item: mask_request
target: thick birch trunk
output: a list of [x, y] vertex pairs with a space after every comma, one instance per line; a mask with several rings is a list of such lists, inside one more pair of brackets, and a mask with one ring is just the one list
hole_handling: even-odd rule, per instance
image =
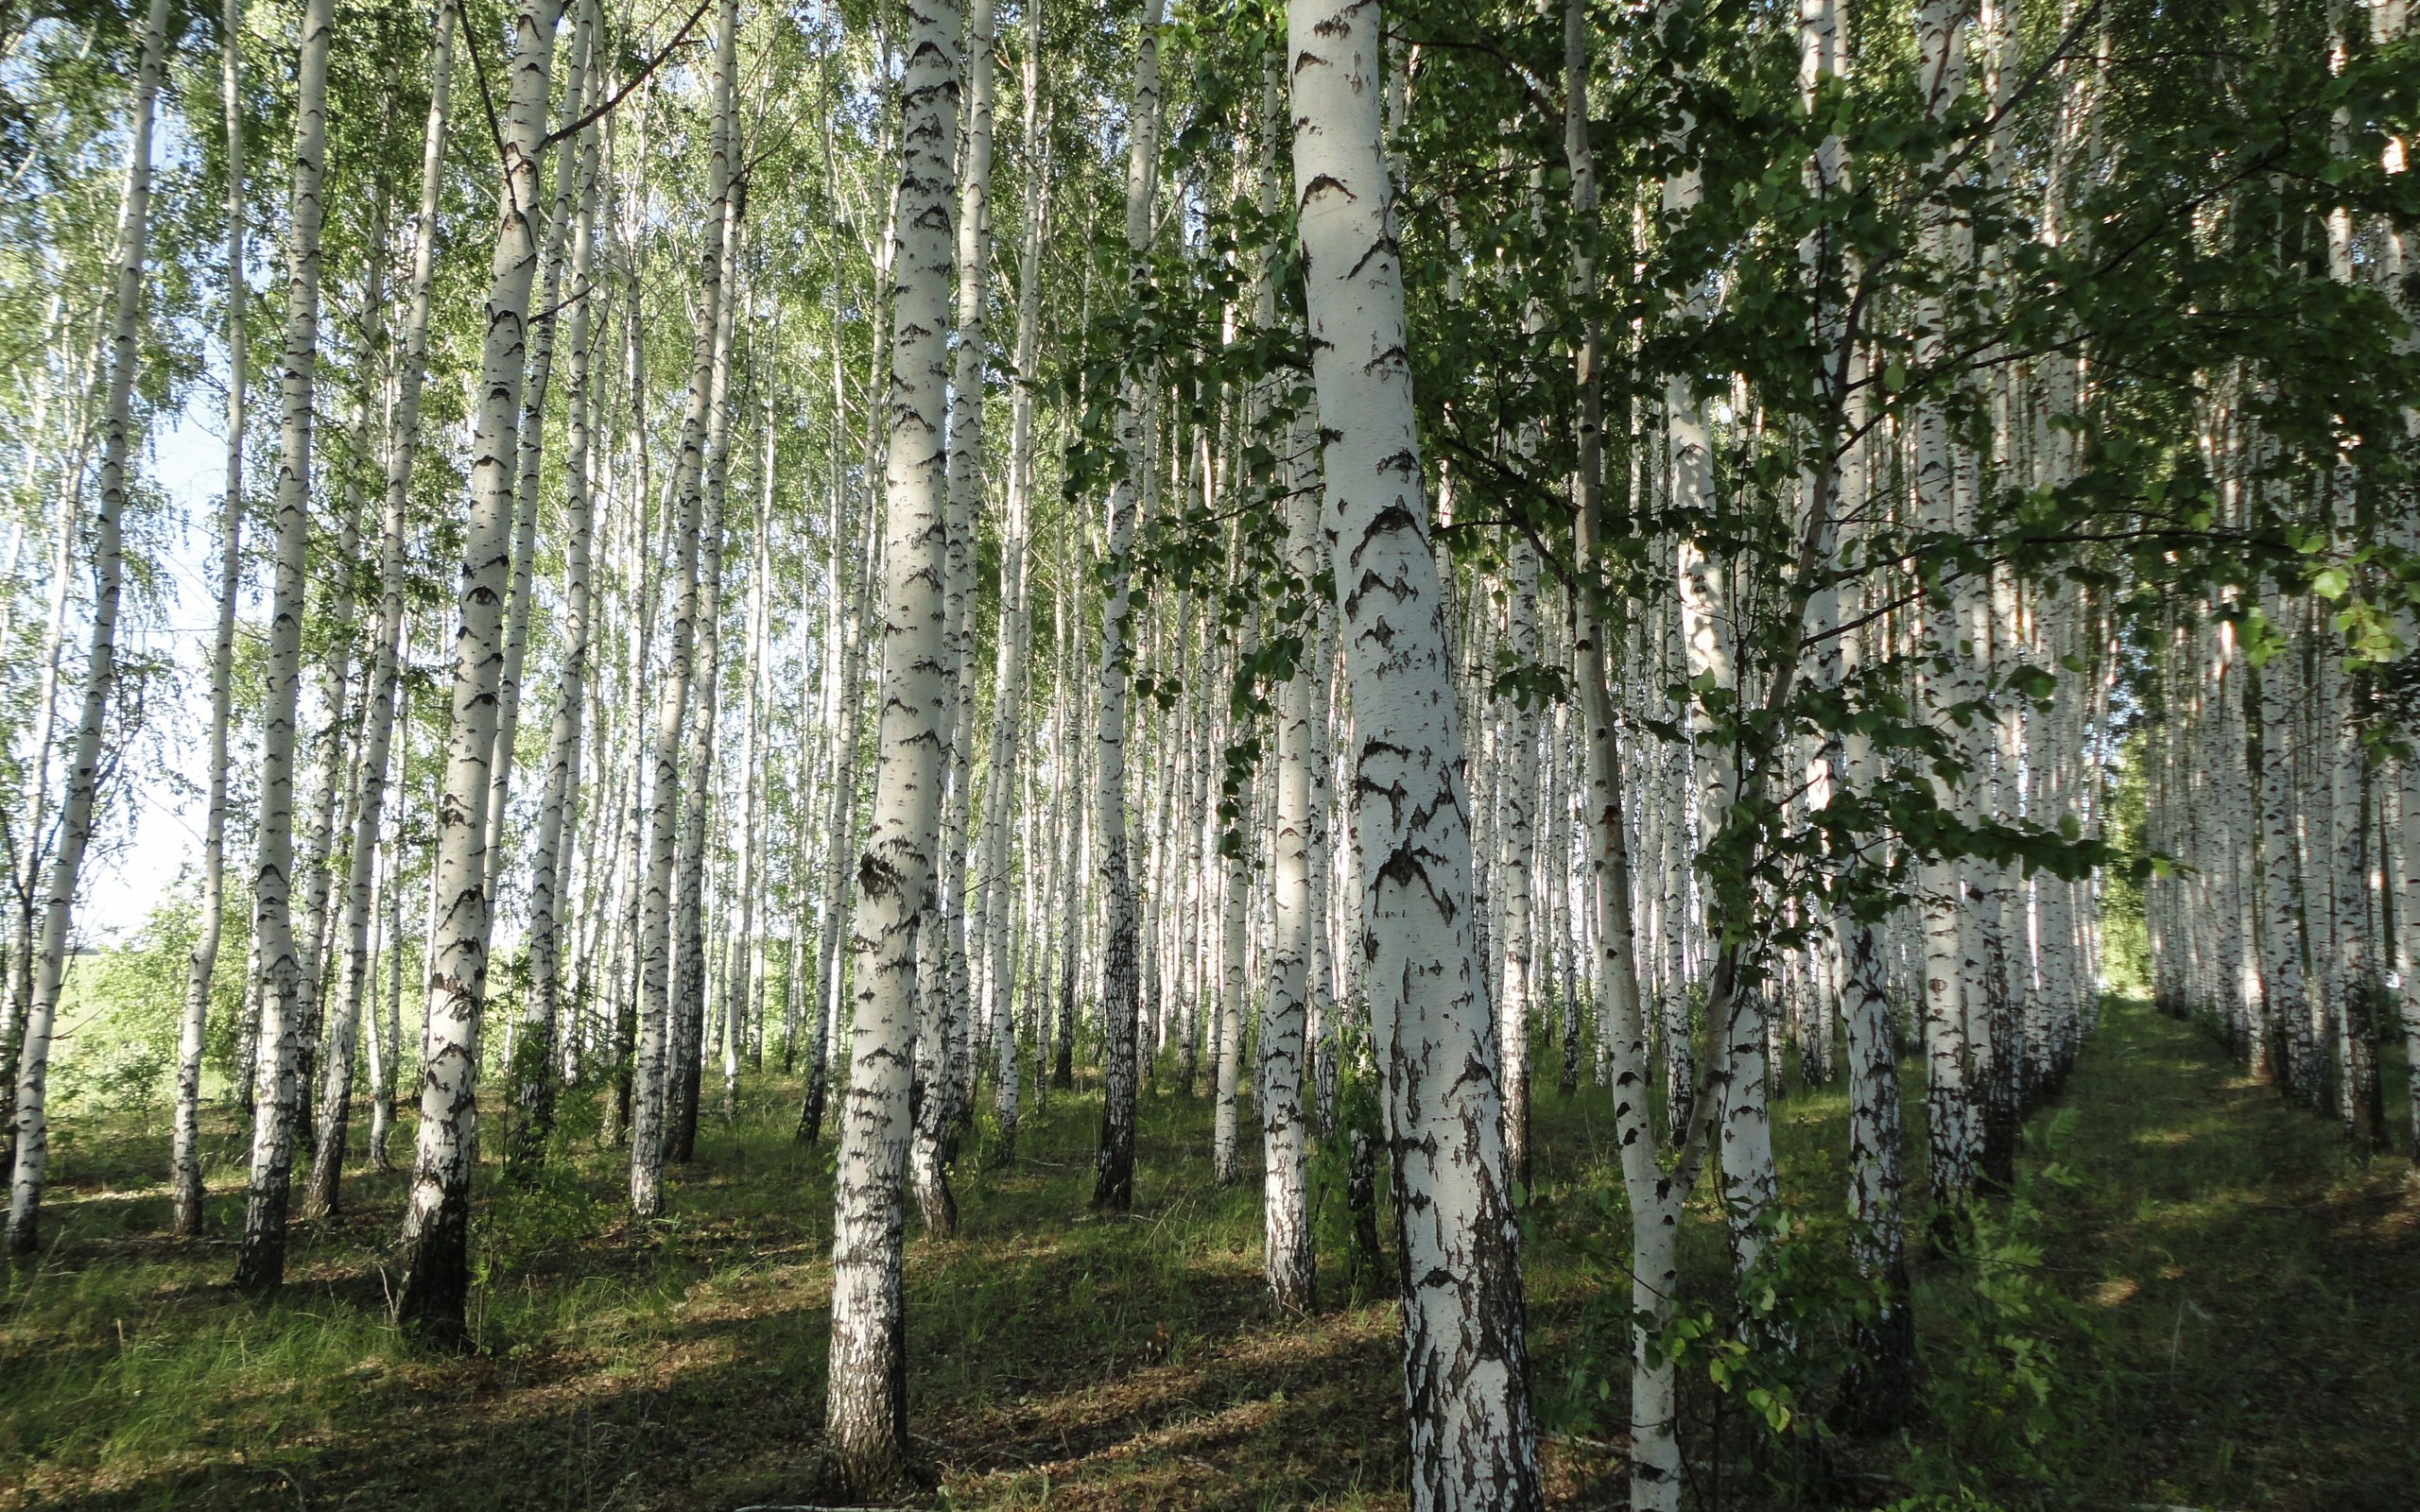
[[957, 5], [946, 0], [907, 11], [911, 29], [900, 92], [902, 158], [894, 249], [883, 569], [883, 677], [872, 833], [857, 867], [858, 893], [854, 936], [856, 1007], [835, 1190], [832, 1318], [825, 1440], [836, 1478], [854, 1500], [871, 1499], [898, 1486], [907, 1466], [906, 1338], [903, 1290], [904, 1174], [912, 1124], [909, 1097], [918, 1018], [914, 993], [919, 924], [932, 910], [944, 739], [951, 713], [944, 606], [947, 541], [944, 435], [959, 78]]
[[1288, 9], [1294, 170], [1325, 480], [1323, 525], [1331, 541], [1357, 737], [1352, 758], [1365, 971], [1394, 1164], [1412, 1506], [1419, 1512], [1487, 1508], [1516, 1512], [1541, 1504], [1530, 1400], [1516, 1231], [1501, 1141], [1501, 1108], [1471, 925], [1471, 845], [1440, 585], [1430, 549], [1408, 366], [1401, 276], [1380, 137], [1382, 21], [1375, 6], [1297, 0]]
[[510, 562], [515, 429], [519, 417], [526, 323], [535, 273], [539, 164], [560, 0], [525, 0], [516, 18], [506, 129], [499, 228], [493, 263], [472, 467], [472, 511], [464, 540], [445, 773], [439, 809], [434, 886], [438, 912], [430, 937], [419, 1128], [408, 1206], [403, 1232], [404, 1273], [396, 1306], [399, 1318], [441, 1343], [466, 1343], [471, 1163], [475, 1133], [478, 1030], [486, 988], [488, 909], [485, 896], [488, 809], [503, 645], [501, 615]]

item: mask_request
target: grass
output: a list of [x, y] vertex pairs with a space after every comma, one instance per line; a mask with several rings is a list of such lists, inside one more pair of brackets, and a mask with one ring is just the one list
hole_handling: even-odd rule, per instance
[[[798, 1500], [821, 1416], [827, 1316], [830, 1152], [791, 1143], [792, 1082], [752, 1079], [735, 1118], [708, 1117], [659, 1225], [628, 1224], [615, 1156], [569, 1127], [547, 1180], [522, 1193], [482, 1175], [476, 1357], [424, 1354], [384, 1324], [401, 1177], [354, 1173], [342, 1217], [298, 1228], [285, 1295], [257, 1304], [227, 1290], [233, 1244], [166, 1241], [162, 1121], [132, 1116], [80, 1128], [63, 1143], [42, 1258], [8, 1275], [0, 1307], [0, 1507], [725, 1508]], [[2121, 1004], [2111, 1011], [2060, 1108], [2036, 1116], [2019, 1194], [1988, 1208], [1970, 1253], [1918, 1261], [1926, 1407], [1903, 1439], [1778, 1445], [1689, 1361], [1686, 1435], [1693, 1505], [2181, 1506], [2345, 1512], [2412, 1506], [2420, 1424], [2420, 1198], [2402, 1161], [2355, 1160], [2328, 1127], [2246, 1084], [2194, 1030]], [[1300, 1319], [1274, 1313], [1260, 1283], [1256, 1179], [1221, 1191], [1208, 1180], [1209, 1106], [1160, 1086], [1145, 1093], [1134, 1217], [1101, 1221], [1085, 1211], [1098, 1097], [1063, 1091], [1028, 1118], [1013, 1162], [960, 1161], [961, 1238], [909, 1241], [911, 1428], [942, 1484], [932, 1503], [988, 1508], [1392, 1508], [1404, 1504], [1399, 1362], [1392, 1303], [1335, 1294], [1345, 1245], [1340, 1197], [1322, 1199], [1322, 1310]], [[1620, 1214], [1600, 1095], [1560, 1096], [1548, 1070], [1536, 1091], [1537, 1169], [1527, 1256], [1535, 1383], [1552, 1504], [1579, 1508], [1622, 1502]], [[1774, 1115], [1787, 1186], [1810, 1218], [1839, 1207], [1842, 1098], [1821, 1089], [1786, 1097]], [[1702, 1208], [1684, 1246], [1696, 1297], [1729, 1292], [1717, 1215]], [[232, 1123], [214, 1125], [213, 1233], [230, 1234], [240, 1214]], [[1797, 1281], [1821, 1299], [1839, 1235], [1816, 1233]], [[1798, 1383], [1808, 1421], [1827, 1390], [1819, 1372]], [[1805, 1352], [1821, 1358], [1830, 1335], [1810, 1325]]]

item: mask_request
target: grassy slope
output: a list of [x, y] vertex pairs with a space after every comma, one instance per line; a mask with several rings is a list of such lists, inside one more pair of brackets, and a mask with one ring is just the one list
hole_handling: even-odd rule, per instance
[[[432, 1359], [402, 1344], [380, 1321], [401, 1178], [357, 1176], [346, 1218], [300, 1230], [286, 1296], [261, 1307], [225, 1291], [233, 1246], [167, 1243], [159, 1120], [67, 1143], [43, 1261], [9, 1277], [0, 1325], [0, 1506], [722, 1507], [794, 1499], [821, 1401], [829, 1151], [801, 1152], [787, 1139], [792, 1087], [768, 1077], [729, 1125], [710, 1119], [663, 1226], [634, 1233], [621, 1222], [614, 1163], [589, 1152], [536, 1193], [487, 1194], [478, 1359]], [[2241, 1082], [2190, 1029], [2121, 1007], [2097, 1038], [2061, 1111], [2038, 1119], [2024, 1200], [2039, 1222], [1990, 1227], [2004, 1261], [2038, 1243], [2043, 1263], [1979, 1298], [2011, 1266], [1922, 1265], [1931, 1407], [1910, 1445], [1831, 1446], [1834, 1487], [1868, 1503], [1965, 1482], [2009, 1503], [2118, 1507], [2136, 1502], [2337, 1512], [2411, 1506], [2420, 1475], [2418, 1196], [2400, 1161], [2352, 1162], [2328, 1130]], [[965, 1236], [949, 1246], [913, 1240], [908, 1285], [914, 1428], [955, 1505], [1078, 1507], [1401, 1506], [1400, 1390], [1391, 1306], [1341, 1297], [1307, 1320], [1273, 1316], [1259, 1289], [1256, 1183], [1220, 1193], [1207, 1184], [1207, 1106], [1148, 1093], [1135, 1218], [1103, 1223], [1084, 1214], [1097, 1101], [1062, 1092], [1029, 1124], [1014, 1164], [959, 1175]], [[1557, 1504], [1600, 1505], [1619, 1497], [1621, 1314], [1604, 1285], [1621, 1234], [1599, 1096], [1559, 1097], [1548, 1074], [1538, 1090], [1539, 1201], [1529, 1252], [1536, 1375]], [[1788, 1502], [1765, 1474], [1783, 1466], [1693, 1372], [1689, 1440], [1696, 1501], [1741, 1507]], [[1841, 1099], [1800, 1092], [1776, 1111], [1785, 1173], [1811, 1210], [1838, 1204]], [[1720, 1290], [1721, 1241], [1704, 1211], [1687, 1244], [1700, 1296]], [[2030, 1407], [2002, 1334], [2048, 1359], [2049, 1402]], [[1341, 1216], [1332, 1196], [1322, 1209], [1323, 1275], [1340, 1273]], [[240, 1195], [221, 1178], [212, 1200], [218, 1233], [235, 1221]]]

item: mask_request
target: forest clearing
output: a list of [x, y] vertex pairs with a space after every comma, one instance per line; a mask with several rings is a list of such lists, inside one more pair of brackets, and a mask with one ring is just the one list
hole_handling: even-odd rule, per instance
[[2420, 1477], [2420, 37], [2397, 0], [0, 0], [0, 1497], [26, 1506], [1355, 1507], [1439, 1512], [1855, 1506], [1907, 1512], [2409, 1507]]
[[[80, 1508], [306, 1506], [723, 1508], [790, 1501], [806, 1479], [828, 1303], [828, 1159], [797, 1149], [786, 1129], [790, 1085], [753, 1087], [734, 1123], [709, 1122], [679, 1192], [683, 1222], [638, 1231], [617, 1219], [614, 1162], [588, 1159], [527, 1194], [496, 1186], [480, 1353], [468, 1360], [402, 1350], [382, 1318], [396, 1178], [365, 1180], [362, 1214], [299, 1233], [285, 1300], [260, 1309], [224, 1286], [227, 1255], [165, 1242], [159, 1138], [130, 1131], [72, 1155], [60, 1176], [61, 1236], [40, 1270], [19, 1273], [8, 1299], [13, 1505]], [[2122, 1004], [2087, 1052], [2066, 1102], [2035, 1117], [2019, 1193], [2037, 1214], [1995, 1235], [2022, 1246], [2004, 1295], [1985, 1300], [1971, 1263], [1920, 1263], [1925, 1366], [1943, 1384], [1905, 1443], [1828, 1442], [1777, 1454], [1742, 1423], [1710, 1433], [1719, 1393], [1686, 1391], [1690, 1436], [1729, 1457], [1696, 1465], [1690, 1490], [1705, 1506], [1886, 1505], [1960, 1486], [2070, 1507], [2393, 1509], [2410, 1504], [2420, 1360], [2380, 1343], [2420, 1324], [2411, 1276], [2420, 1235], [2420, 1188], [2391, 1163], [2352, 1160], [2327, 1130], [2282, 1107], [2189, 1029]], [[1080, 1219], [1098, 1092], [1060, 1096], [1026, 1127], [1023, 1155], [969, 1190], [957, 1240], [908, 1246], [912, 1435], [952, 1507], [1401, 1507], [1405, 1476], [1392, 1305], [1342, 1289], [1307, 1318], [1278, 1314], [1264, 1297], [1253, 1188], [1206, 1189], [1182, 1173], [1207, 1132], [1204, 1106], [1147, 1092], [1140, 1145], [1147, 1176], [1128, 1221]], [[1617, 1364], [1620, 1319], [1601, 1307], [1602, 1108], [1549, 1091], [1539, 1100], [1539, 1200], [1526, 1264], [1549, 1506], [1592, 1507], [1620, 1497], [1621, 1412], [1586, 1384]], [[1828, 1173], [1785, 1199], [1814, 1208], [1830, 1195], [1846, 1106], [1819, 1087], [1782, 1099], [1774, 1124], [1784, 1170]], [[1973, 1349], [1977, 1330], [2013, 1330], [2043, 1349], [2041, 1400], [2006, 1400], [1996, 1356]], [[1689, 1263], [1711, 1279], [1725, 1265], [1714, 1213], [1698, 1211]], [[1330, 1191], [1324, 1244], [1346, 1248]], [[232, 1227], [238, 1191], [213, 1194]]]

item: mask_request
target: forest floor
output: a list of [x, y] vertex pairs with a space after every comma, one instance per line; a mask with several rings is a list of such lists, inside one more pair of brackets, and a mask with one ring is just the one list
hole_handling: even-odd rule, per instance
[[[385, 1324], [402, 1177], [356, 1174], [341, 1218], [298, 1227], [284, 1296], [255, 1304], [227, 1289], [241, 1201], [233, 1121], [217, 1115], [209, 1241], [166, 1240], [164, 1117], [62, 1130], [42, 1257], [7, 1274], [0, 1298], [0, 1508], [730, 1508], [801, 1501], [821, 1415], [827, 1321], [830, 1150], [792, 1143], [795, 1084], [771, 1074], [746, 1082], [737, 1117], [708, 1116], [659, 1224], [626, 1222], [617, 1160], [594, 1147], [594, 1112], [576, 1105], [552, 1176], [527, 1193], [481, 1173], [475, 1356], [424, 1353]], [[2245, 1080], [2195, 1029], [2116, 1004], [2058, 1105], [2033, 1118], [2017, 1194], [1995, 1202], [1960, 1255], [1917, 1257], [1924, 1399], [1910, 1432], [1885, 1442], [1772, 1434], [1685, 1359], [1691, 1506], [2163, 1507], [2385, 1512], [2420, 1501], [2420, 1184], [2400, 1158], [2356, 1159], [2331, 1129]], [[960, 1239], [910, 1238], [908, 1282], [914, 1441], [941, 1483], [924, 1505], [992, 1508], [1390, 1508], [1404, 1505], [1401, 1389], [1392, 1304], [1342, 1294], [1340, 1172], [1321, 1166], [1322, 1309], [1305, 1318], [1275, 1314], [1261, 1291], [1256, 1174], [1223, 1191], [1208, 1178], [1209, 1100], [1177, 1096], [1165, 1074], [1146, 1096], [1134, 1215], [1104, 1222], [1086, 1212], [1097, 1096], [1061, 1091], [1028, 1120], [1012, 1162], [970, 1148], [959, 1169]], [[1553, 1506], [1624, 1505], [1622, 1220], [1601, 1093], [1561, 1094], [1548, 1062], [1536, 1091], [1537, 1160], [1527, 1255], [1534, 1378]], [[1821, 1421], [1837, 1314], [1842, 1097], [1798, 1089], [1775, 1108], [1782, 1169], [1809, 1237], [1785, 1290], [1807, 1305], [1797, 1394], [1797, 1431]], [[1728, 1293], [1717, 1213], [1702, 1208], [1685, 1246], [1692, 1296]]]

